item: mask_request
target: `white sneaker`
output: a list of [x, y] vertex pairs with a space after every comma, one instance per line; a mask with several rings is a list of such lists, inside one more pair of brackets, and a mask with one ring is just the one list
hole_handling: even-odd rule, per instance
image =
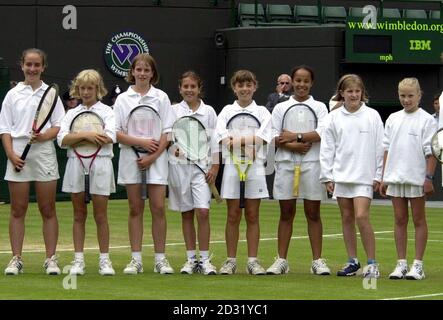
[[71, 275], [84, 275], [85, 273], [85, 265], [84, 260], [78, 259], [75, 260], [71, 262], [71, 267], [69, 273]]
[[248, 261], [247, 266], [246, 270], [249, 274], [254, 275], [264, 275], [266, 274], [266, 270], [259, 264], [258, 260], [253, 260], [255, 261], [249, 262]]
[[165, 258], [155, 262], [154, 271], [154, 272], [162, 274], [173, 274], [174, 272], [173, 268], [170, 265], [167, 259]]
[[211, 262], [210, 258], [209, 258], [199, 262], [199, 271], [204, 275], [216, 275], [217, 273], [216, 268]]
[[236, 268], [236, 263], [234, 260], [228, 259], [227, 259], [222, 266], [219, 271], [220, 274], [223, 275], [230, 275], [235, 274]]
[[425, 276], [423, 268], [423, 264], [413, 263], [408, 273], [406, 273], [405, 278], [408, 280], [422, 280], [426, 277]]
[[195, 259], [187, 259], [187, 260], [183, 266], [180, 271], [181, 274], [192, 274], [199, 271], [199, 261]]
[[8, 264], [8, 265], [4, 271], [5, 275], [18, 275], [19, 273], [23, 273], [23, 262], [20, 256], [13, 256], [13, 257]]
[[406, 274], [407, 274], [407, 263], [401, 262], [397, 262], [397, 264], [393, 272], [389, 275], [389, 279], [393, 279], [396, 280], [400, 279], [404, 279]]
[[378, 264], [374, 263], [368, 265], [363, 268], [362, 275], [365, 278], [373, 278], [377, 279], [380, 277], [380, 273], [378, 268]]
[[58, 265], [57, 257], [56, 255], [52, 255], [51, 257], [46, 259], [43, 265], [43, 267], [45, 270], [46, 274], [51, 275], [60, 275], [61, 273], [61, 271]]
[[331, 272], [324, 259], [318, 258], [320, 259], [314, 260], [312, 262], [311, 269], [311, 273], [315, 274], [316, 275], [330, 275]]
[[106, 259], [100, 259], [99, 264], [99, 274], [103, 276], [111, 276], [115, 275], [115, 270], [113, 269], [111, 260], [108, 258], [104, 258]]
[[123, 271], [124, 274], [133, 275], [135, 275], [139, 273], [143, 273], [144, 271], [142, 262], [138, 262], [138, 261], [132, 258], [130, 262], [125, 268]]
[[274, 262], [266, 271], [267, 274], [274, 275], [287, 274], [289, 271], [289, 265], [286, 259], [280, 258], [276, 258]]

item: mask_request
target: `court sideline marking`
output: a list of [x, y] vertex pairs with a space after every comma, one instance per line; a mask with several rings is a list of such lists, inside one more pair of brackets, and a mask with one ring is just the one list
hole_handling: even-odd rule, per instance
[[[45, 248], [39, 248], [35, 249], [23, 250], [23, 253], [36, 253], [45, 252]], [[322, 236], [325, 238], [343, 237], [342, 233], [338, 233], [334, 234], [326, 234]], [[72, 248], [58, 248], [56, 252], [72, 252], [75, 250]], [[130, 248], [129, 244], [122, 246], [110, 246], [109, 249], [123, 249]], [[185, 244], [183, 241], [178, 243], [167, 243], [166, 246], [184, 246]], [[307, 239], [310, 237], [307, 235], [305, 236], [295, 236], [291, 237], [292, 240], [299, 239]], [[213, 241], [210, 241], [210, 244], [221, 244], [225, 243], [225, 240], [217, 240]], [[278, 238], [275, 237], [271, 238], [261, 238], [260, 241], [269, 241], [278, 240]], [[376, 231], [375, 234], [380, 234], [393, 233], [393, 231]], [[98, 247], [85, 247], [84, 250], [97, 250], [100, 248]], [[0, 254], [11, 254], [11, 251], [0, 251]], [[153, 247], [155, 244], [146, 244], [141, 247]], [[246, 242], [246, 239], [240, 239], [239, 242]], [[358, 232], [357, 235], [361, 235]]]
[[403, 300], [412, 299], [423, 298], [439, 296], [443, 296], [443, 293], [436, 293], [432, 294], [418, 295], [412, 296], [400, 297], [390, 298], [386, 298], [380, 300]]

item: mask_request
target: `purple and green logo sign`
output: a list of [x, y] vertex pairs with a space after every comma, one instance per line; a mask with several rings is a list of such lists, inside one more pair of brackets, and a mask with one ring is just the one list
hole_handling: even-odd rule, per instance
[[105, 61], [108, 68], [115, 76], [124, 78], [130, 69], [131, 64], [135, 56], [141, 53], [149, 53], [149, 49], [145, 40], [139, 35], [136, 32], [121, 32], [113, 35], [110, 40], [106, 45], [104, 55]]

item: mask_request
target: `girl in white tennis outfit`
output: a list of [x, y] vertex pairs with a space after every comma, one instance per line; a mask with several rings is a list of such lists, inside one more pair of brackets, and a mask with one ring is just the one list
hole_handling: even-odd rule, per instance
[[[46, 54], [39, 49], [32, 48], [24, 51], [20, 60], [21, 66], [25, 79], [7, 93], [3, 102], [0, 117], [0, 133], [5, 151], [8, 158], [6, 173], [4, 179], [8, 181], [11, 205], [9, 232], [13, 257], [5, 270], [6, 275], [17, 275], [23, 272], [23, 262], [21, 257], [25, 230], [25, 218], [29, 200], [30, 183], [34, 182], [36, 197], [43, 222], [43, 236], [45, 241], [46, 259], [43, 266], [47, 274], [56, 275], [60, 274], [60, 270], [55, 253], [58, 237], [58, 223], [55, 206], [57, 179], [59, 179], [58, 165], [53, 141], [56, 137], [60, 127], [60, 122], [64, 115], [64, 109], [61, 100], [57, 97], [55, 108], [49, 120], [39, 134], [31, 133], [32, 125], [38, 105], [48, 85], [41, 80], [41, 76], [47, 65]], [[33, 144], [24, 162], [20, 157], [25, 147], [32, 136]], [[15, 168], [21, 169], [16, 173]]]
[[[210, 140], [211, 145], [209, 157], [214, 159], [207, 168], [201, 168], [207, 172], [206, 176], [193, 164], [187, 162], [176, 145], [172, 145], [169, 149], [169, 209], [182, 212], [182, 227], [186, 248], [187, 260], [180, 272], [184, 274], [191, 274], [198, 271], [205, 275], [216, 275], [216, 268], [211, 264], [209, 253], [210, 228], [209, 213], [211, 198], [211, 193], [208, 183], [214, 183], [219, 169], [219, 145]], [[215, 128], [217, 117], [215, 110], [210, 106], [205, 104], [201, 98], [203, 84], [201, 79], [194, 71], [186, 71], [179, 80], [179, 91], [183, 99], [180, 103], [173, 106], [177, 119], [186, 116], [191, 116], [199, 120], [205, 128], [209, 138], [213, 136], [213, 132]], [[196, 258], [196, 240], [198, 236], [200, 260]], [[197, 215], [198, 230], [197, 234], [194, 225], [194, 215]]]
[[[99, 260], [99, 275], [115, 275], [109, 255], [109, 228], [107, 216], [107, 206], [110, 193], [115, 192], [115, 186], [112, 160], [113, 156], [113, 145], [116, 141], [114, 113], [111, 108], [100, 101], [107, 93], [101, 76], [96, 70], [88, 69], [80, 72], [73, 81], [71, 86], [70, 95], [82, 101], [80, 105], [68, 111], [62, 122], [60, 131], [57, 137], [57, 141], [60, 147], [67, 149], [68, 160], [63, 181], [62, 191], [70, 193], [74, 211], [73, 237], [74, 243], [74, 259], [70, 271], [70, 275], [83, 275], [85, 271], [84, 253], [85, 227], [87, 215], [87, 205], [85, 201], [85, 184], [83, 167], [73, 150], [72, 146], [83, 141], [92, 142], [102, 147], [94, 160], [90, 169], [90, 193], [92, 197], [94, 219], [97, 226], [97, 235], [100, 253]], [[87, 111], [95, 112], [104, 121], [104, 135], [91, 132], [70, 133], [70, 127], [72, 122], [77, 115]], [[91, 159], [83, 159], [84, 165], [89, 166]]]
[[[217, 142], [221, 142], [223, 146], [222, 151], [225, 164], [224, 168], [221, 191], [221, 196], [226, 199], [228, 208], [225, 234], [227, 250], [227, 259], [220, 269], [220, 274], [234, 274], [236, 270], [236, 257], [240, 223], [243, 210], [239, 208], [239, 198], [240, 190], [238, 173], [230, 158], [228, 149], [230, 145], [247, 145], [254, 144], [256, 148], [256, 157], [247, 174], [245, 193], [245, 213], [248, 253], [247, 273], [255, 275], [267, 273], [257, 259], [260, 232], [259, 223], [259, 211], [261, 199], [269, 196], [266, 183], [264, 166], [266, 151], [263, 145], [271, 142], [272, 129], [270, 112], [263, 106], [258, 106], [253, 99], [258, 84], [254, 74], [247, 70], [238, 70], [231, 79], [231, 87], [237, 97], [236, 101], [232, 104], [225, 106], [218, 116], [215, 135]], [[261, 125], [252, 141], [238, 141], [240, 137], [229, 137], [226, 127], [229, 120], [235, 115], [243, 112], [250, 113], [258, 119]]]
[[[297, 66], [292, 71], [291, 75], [294, 94], [289, 100], [276, 105], [272, 114], [273, 135], [278, 149], [275, 156], [275, 175], [273, 195], [275, 199], [279, 200], [280, 208], [280, 217], [278, 229], [278, 256], [274, 263], [267, 270], [267, 274], [283, 274], [289, 272], [289, 266], [287, 259], [289, 244], [292, 236], [293, 222], [296, 212], [296, 199], [303, 199], [305, 214], [308, 224], [308, 231], [313, 257], [311, 272], [318, 275], [329, 275], [330, 271], [324, 259], [321, 258], [323, 229], [320, 214], [320, 202], [326, 198], [326, 190], [324, 184], [319, 181], [320, 169], [319, 156], [321, 135], [325, 124], [325, 118], [328, 113], [325, 104], [316, 100], [309, 94], [314, 82], [314, 72], [309, 66]], [[318, 124], [315, 131], [304, 133], [286, 131], [282, 127], [283, 118], [286, 111], [293, 105], [298, 103], [302, 103], [310, 106], [317, 116]], [[302, 160], [299, 193], [298, 197], [293, 197], [294, 165], [294, 152], [304, 156]]]
[[[141, 180], [140, 167], [147, 168], [146, 173], [147, 188], [149, 196], [149, 204], [152, 217], [152, 235], [154, 244], [155, 258], [154, 272], [162, 274], [169, 274], [174, 272], [165, 256], [166, 232], [167, 228], [165, 203], [166, 189], [168, 182], [168, 161], [166, 148], [168, 144], [167, 134], [171, 132], [175, 117], [170, 101], [166, 93], [152, 86], [160, 80], [155, 61], [149, 54], [144, 53], [136, 56], [133, 61], [126, 80], [130, 83], [135, 83], [127, 91], [119, 95], [114, 105], [114, 110], [116, 117], [117, 140], [120, 144], [120, 152], [117, 183], [126, 186], [129, 205], [129, 218], [128, 225], [132, 256], [131, 260], [124, 270], [124, 274], [135, 274], [143, 272], [142, 256], [143, 218], [145, 203], [141, 196]], [[162, 135], [159, 142], [148, 138], [143, 146], [149, 153], [138, 160], [131, 146], [138, 145], [140, 139], [130, 136], [126, 133], [128, 117], [131, 110], [141, 104], [149, 105], [159, 113], [162, 123]]]
[[[398, 88], [399, 99], [404, 109], [390, 115], [387, 119], [383, 141], [384, 155], [384, 163], [383, 182], [381, 186], [381, 194], [390, 196], [393, 204], [395, 221], [394, 232], [398, 259], [396, 267], [389, 277], [391, 279], [402, 279], [421, 280], [425, 278], [423, 267], [423, 258], [426, 246], [428, 231], [425, 212], [425, 198], [433, 193], [433, 181], [436, 162], [431, 150], [431, 140], [438, 127], [433, 116], [419, 107], [421, 96], [421, 90], [417, 78], [405, 78], [399, 83]], [[408, 202], [410, 202], [415, 230], [415, 259], [408, 273], [406, 261], [407, 248]]]
[[337, 198], [342, 217], [343, 235], [349, 260], [342, 270], [337, 271], [337, 276], [355, 276], [360, 270], [360, 264], [357, 258], [357, 243], [355, 225], [357, 223], [361, 236], [363, 245], [369, 263], [363, 270], [363, 276], [370, 278], [379, 278], [378, 266], [375, 259], [375, 237], [369, 218], [370, 203], [373, 197], [373, 192], [378, 190], [382, 175], [383, 155], [382, 143], [383, 133], [383, 123], [377, 111], [365, 105], [367, 97], [364, 85], [359, 75], [349, 74], [344, 76], [339, 80], [336, 93], [345, 104], [330, 113], [327, 126], [323, 132], [320, 150], [320, 159], [321, 169], [320, 180], [326, 184], [327, 190]]

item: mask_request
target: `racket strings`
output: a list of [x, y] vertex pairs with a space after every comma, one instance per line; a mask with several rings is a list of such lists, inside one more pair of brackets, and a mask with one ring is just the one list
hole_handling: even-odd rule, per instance
[[[133, 109], [129, 115], [126, 129], [128, 135], [133, 137], [145, 139], [153, 139], [159, 142], [162, 132], [162, 125], [161, 120], [157, 112], [148, 106], [139, 106]], [[148, 151], [140, 146], [135, 145], [131, 147], [133, 147], [137, 152], [142, 153], [148, 153]]]
[[46, 93], [43, 99], [40, 103], [40, 107], [37, 111], [36, 126], [36, 128], [40, 128], [45, 122], [48, 116], [51, 112], [53, 108], [53, 106], [58, 96], [58, 94], [57, 90], [53, 87], [51, 87]]
[[[71, 125], [71, 132], [75, 133], [86, 132], [93, 132], [99, 134], [104, 134], [104, 125], [102, 119], [97, 115], [91, 112], [85, 112], [78, 115], [73, 121]], [[88, 158], [93, 156], [101, 149], [101, 145], [84, 140], [76, 145], [74, 148], [75, 152], [80, 155], [84, 158]]]
[[158, 124], [158, 120], [153, 117], [147, 112], [138, 112], [131, 115], [130, 120], [128, 123], [128, 134], [132, 136], [144, 138], [154, 138], [158, 137], [160, 132], [160, 128]]
[[303, 133], [313, 131], [317, 126], [317, 119], [315, 115], [310, 109], [302, 107], [293, 107], [285, 113], [283, 124], [283, 128], [293, 132], [299, 132]]
[[[233, 119], [230, 122], [228, 126], [229, 134], [230, 136], [235, 138], [244, 137], [244, 138], [248, 137], [255, 136], [260, 126], [257, 122], [256, 119], [246, 115], [244, 116], [239, 116]], [[234, 142], [232, 146], [232, 152], [233, 156], [237, 158], [242, 164], [248, 164], [255, 159], [256, 147], [254, 144], [250, 144], [242, 145], [242, 138], [238, 139], [234, 139]], [[249, 139], [253, 141], [255, 139]]]
[[433, 137], [431, 141], [431, 145], [432, 151], [435, 157], [441, 162], [443, 162], [443, 131], [438, 131]]
[[173, 127], [173, 134], [174, 140], [180, 150], [185, 153], [186, 158], [187, 158], [191, 161], [196, 162], [197, 161], [203, 164], [208, 164], [209, 162], [208, 156], [210, 151], [209, 140], [205, 129], [203, 125], [197, 120], [193, 120], [189, 118], [182, 118], [177, 120]]

